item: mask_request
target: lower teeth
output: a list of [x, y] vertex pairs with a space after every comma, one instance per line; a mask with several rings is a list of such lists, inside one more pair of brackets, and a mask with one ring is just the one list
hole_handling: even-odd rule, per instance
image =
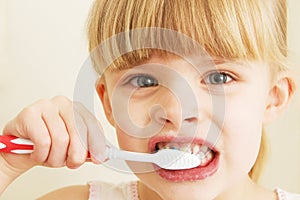
[[214, 157], [213, 152], [209, 151], [204, 157], [205, 158], [200, 158], [201, 162], [200, 166], [205, 166], [212, 161], [213, 157]]

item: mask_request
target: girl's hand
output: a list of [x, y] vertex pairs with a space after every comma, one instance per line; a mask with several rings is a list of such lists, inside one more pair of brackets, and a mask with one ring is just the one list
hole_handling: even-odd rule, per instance
[[12, 176], [17, 176], [36, 165], [40, 165], [52, 167], [61, 167], [66, 166], [73, 169], [82, 165], [86, 160], [89, 152], [91, 157], [91, 161], [98, 164], [104, 161], [104, 155], [106, 143], [100, 124], [96, 119], [82, 104], [72, 102], [64, 96], [58, 96], [48, 100], [41, 100], [27, 107], [23, 110], [11, 121], [6, 125], [3, 131], [3, 135], [14, 135], [18, 137], [29, 139], [34, 143], [34, 151], [31, 155], [0, 154], [1, 169], [2, 173], [9, 174]]

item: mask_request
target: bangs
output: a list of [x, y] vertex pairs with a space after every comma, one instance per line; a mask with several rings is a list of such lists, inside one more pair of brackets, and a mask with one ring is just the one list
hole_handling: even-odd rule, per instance
[[[287, 54], [286, 37], [286, 8], [285, 1], [281, 0], [255, 0], [251, 1], [247, 0], [145, 0], [141, 1], [133, 0], [116, 1], [106, 0], [100, 0], [95, 2], [89, 20], [88, 26], [89, 48], [95, 67], [98, 72], [102, 71], [99, 66], [109, 66], [113, 69], [125, 69], [133, 65], [141, 63], [149, 59], [154, 53], [163, 56], [167, 56], [178, 51], [183, 55], [194, 54], [200, 47], [204, 50], [212, 57], [218, 57], [230, 60], [259, 60], [271, 63], [277, 63], [279, 68], [283, 68]], [[177, 32], [180, 36], [174, 36], [173, 32]], [[171, 37], [169, 32], [172, 32]]]

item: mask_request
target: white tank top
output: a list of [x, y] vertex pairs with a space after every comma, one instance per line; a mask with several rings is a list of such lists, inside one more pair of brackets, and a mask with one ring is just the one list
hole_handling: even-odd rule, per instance
[[96, 181], [93, 181], [88, 183], [90, 187], [90, 189], [89, 200], [139, 200], [138, 195], [137, 185], [137, 181], [127, 182], [129, 183], [114, 184]]
[[[92, 181], [88, 183], [90, 186], [90, 191], [89, 200], [139, 200], [138, 196], [137, 183], [136, 181], [126, 183], [116, 184], [102, 182], [96, 181]], [[299, 194], [295, 194], [289, 193], [280, 189], [276, 189], [275, 191], [276, 191], [279, 200], [300, 200], [300, 196]]]

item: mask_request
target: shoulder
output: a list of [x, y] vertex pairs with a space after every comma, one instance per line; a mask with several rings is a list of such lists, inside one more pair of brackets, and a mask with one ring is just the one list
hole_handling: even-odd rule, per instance
[[136, 181], [124, 183], [116, 184], [104, 182], [96, 181], [92, 181], [85, 185], [69, 186], [56, 190], [45, 195], [37, 199], [40, 200], [51, 200], [55, 199], [74, 200], [84, 200], [91, 199], [89, 200], [100, 199], [107, 199], [122, 200], [130, 198], [131, 199], [138, 199], [134, 197], [137, 196], [137, 183]]
[[55, 199], [74, 200], [87, 200], [89, 197], [89, 186], [87, 185], [78, 185], [74, 186], [70, 186], [59, 189], [49, 193], [37, 199], [40, 200], [51, 200]]

